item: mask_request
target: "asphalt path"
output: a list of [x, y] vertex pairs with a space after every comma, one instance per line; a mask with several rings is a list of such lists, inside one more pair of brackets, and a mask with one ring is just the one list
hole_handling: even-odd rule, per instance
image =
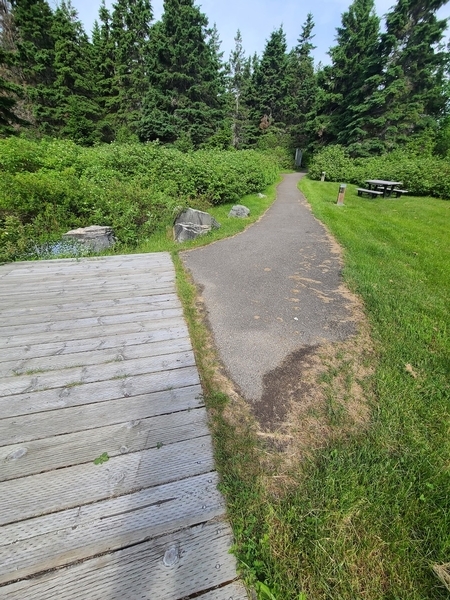
[[289, 365], [300, 361], [302, 356], [324, 343], [344, 340], [355, 333], [355, 323], [352, 313], [352, 303], [342, 283], [341, 271], [342, 267], [339, 250], [323, 226], [313, 215], [306, 200], [296, 186], [302, 174], [286, 174], [277, 190], [277, 199], [259, 221], [234, 237], [219, 241], [207, 246], [182, 253], [182, 260], [199, 288], [218, 352], [225, 369], [243, 397], [256, 405], [263, 401], [275, 406], [278, 383], [285, 386], [289, 383], [283, 376], [283, 370], [289, 370]]

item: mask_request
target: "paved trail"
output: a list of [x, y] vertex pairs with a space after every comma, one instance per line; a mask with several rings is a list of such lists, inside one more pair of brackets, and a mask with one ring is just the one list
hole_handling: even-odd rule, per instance
[[[321, 223], [314, 218], [304, 197], [296, 187], [302, 174], [287, 174], [278, 188], [277, 200], [258, 222], [239, 235], [207, 246], [183, 253], [182, 258], [201, 290], [209, 320], [221, 359], [229, 375], [244, 397], [253, 404], [257, 412], [265, 412], [268, 427], [270, 420], [282, 418], [283, 404], [278, 397], [281, 377], [284, 387], [288, 384], [291, 367], [323, 342], [341, 341], [356, 332], [349, 299], [341, 285], [341, 263], [338, 252]], [[298, 376], [294, 368], [292, 376]]]

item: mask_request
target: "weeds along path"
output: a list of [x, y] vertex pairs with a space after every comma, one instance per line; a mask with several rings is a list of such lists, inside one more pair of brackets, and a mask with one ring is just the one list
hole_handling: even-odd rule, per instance
[[356, 333], [358, 317], [357, 302], [342, 284], [340, 250], [323, 226], [312, 214], [304, 197], [296, 186], [302, 174], [287, 174], [279, 186], [276, 201], [259, 221], [242, 233], [207, 246], [182, 253], [182, 259], [198, 287], [219, 355], [229, 376], [242, 396], [250, 402], [262, 429], [273, 431], [283, 423], [290, 409], [290, 403], [301, 397], [305, 392], [302, 372], [319, 349], [330, 342], [343, 342]]

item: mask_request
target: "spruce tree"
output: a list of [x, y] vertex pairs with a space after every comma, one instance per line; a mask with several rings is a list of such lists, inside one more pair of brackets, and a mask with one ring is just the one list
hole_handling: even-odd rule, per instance
[[388, 150], [410, 141], [412, 135], [420, 135], [426, 127], [435, 127], [436, 119], [444, 114], [447, 98], [445, 90], [445, 69], [448, 64], [449, 56], [442, 44], [448, 20], [436, 18], [436, 11], [445, 4], [447, 0], [432, 0], [425, 2], [418, 0], [400, 0], [388, 14], [386, 20], [386, 32], [382, 38], [382, 50], [385, 62], [384, 86], [377, 94], [377, 102], [383, 106], [383, 117], [378, 133]]
[[99, 108], [95, 100], [95, 82], [91, 52], [92, 48], [77, 14], [70, 1], [63, 0], [54, 13], [52, 35], [55, 43], [54, 52], [54, 63], [55, 81], [53, 87], [56, 106], [55, 116], [60, 136], [67, 137], [80, 144], [90, 145], [98, 139], [96, 122], [100, 119]]
[[354, 155], [366, 155], [380, 150], [380, 144], [375, 133], [379, 117], [376, 106], [373, 102], [373, 97], [382, 81], [382, 62], [380, 56], [380, 21], [374, 10], [374, 0], [354, 0], [347, 11], [342, 16], [342, 24], [337, 30], [337, 45], [330, 49], [332, 65], [324, 69], [323, 77], [326, 93], [324, 111], [328, 118], [325, 131], [326, 142], [337, 142], [347, 146]]
[[313, 16], [309, 13], [303, 26], [297, 45], [290, 53], [288, 70], [289, 78], [289, 87], [287, 99], [288, 105], [288, 112], [287, 121], [293, 146], [305, 148], [314, 136], [314, 124], [318, 92], [317, 77], [314, 68], [314, 60], [311, 53], [315, 48], [312, 42], [314, 37], [313, 32], [314, 25]]
[[150, 0], [117, 0], [113, 6], [110, 28], [110, 34], [114, 47], [114, 71], [110, 109], [114, 114], [114, 119], [119, 137], [125, 137], [136, 134], [142, 113], [143, 100], [148, 90], [147, 60], [151, 26], [153, 15]]
[[118, 90], [114, 88], [115, 66], [115, 50], [111, 32], [111, 16], [105, 4], [105, 0], [102, 1], [99, 11], [99, 22], [95, 21], [92, 34], [92, 57], [95, 82], [95, 87], [96, 101], [100, 111], [101, 117], [98, 124], [98, 129], [102, 140], [106, 142], [112, 142], [115, 138], [115, 117], [114, 106], [117, 104], [114, 97], [118, 95]]
[[253, 76], [253, 92], [255, 96], [253, 100], [253, 116], [260, 123], [266, 119], [270, 125], [275, 122], [279, 127], [285, 124], [289, 83], [288, 78], [288, 61], [285, 31], [281, 27], [272, 33], [266, 44], [262, 57], [255, 69]]
[[21, 87], [9, 81], [2, 76], [8, 69], [12, 61], [12, 55], [0, 47], [0, 137], [8, 136], [18, 132], [17, 126], [27, 124], [24, 120], [19, 117], [16, 111], [17, 107], [17, 101], [22, 92]]
[[227, 91], [229, 99], [229, 113], [231, 117], [232, 141], [233, 148], [240, 149], [247, 143], [246, 134], [246, 130], [249, 124], [249, 110], [246, 104], [246, 96], [248, 96], [248, 90], [251, 77], [251, 61], [246, 59], [240, 30], [238, 30], [235, 39], [235, 46], [230, 56], [227, 66]]
[[55, 80], [54, 63], [53, 15], [47, 0], [11, 0], [12, 14], [16, 32], [15, 51], [16, 68], [20, 73], [20, 78], [23, 83], [28, 102], [28, 108], [24, 108], [24, 112], [29, 113], [38, 129], [45, 133], [54, 133], [56, 127], [55, 102], [53, 86]]
[[149, 58], [148, 73], [150, 88], [145, 101], [139, 135], [142, 140], [153, 140], [158, 139], [164, 142], [173, 142], [182, 139], [187, 147], [191, 144], [196, 148], [213, 135], [222, 124], [223, 114], [217, 60], [207, 40], [207, 18], [191, 0], [165, 0], [162, 19], [152, 30]]
[[18, 94], [22, 93], [21, 87], [13, 82], [18, 80], [16, 75], [13, 72], [13, 51], [15, 47], [14, 31], [11, 12], [11, 5], [9, 1], [5, 0], [0, 0], [0, 136], [9, 135], [15, 132], [13, 124], [18, 125], [21, 121], [17, 114], [18, 106], [17, 107]]

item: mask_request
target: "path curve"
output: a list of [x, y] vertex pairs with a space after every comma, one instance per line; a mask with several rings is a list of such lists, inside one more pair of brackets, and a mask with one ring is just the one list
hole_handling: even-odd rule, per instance
[[206, 246], [182, 253], [182, 259], [200, 290], [219, 355], [228, 374], [243, 396], [255, 406], [268, 405], [268, 414], [277, 417], [273, 409], [280, 403], [276, 395], [282, 393], [280, 383], [288, 385], [290, 367], [322, 343], [343, 341], [356, 332], [351, 300], [342, 283], [341, 270], [342, 266], [339, 249], [320, 222], [313, 215], [306, 200], [296, 186], [303, 174], [286, 174], [277, 189], [277, 199], [260, 220], [242, 233]]

